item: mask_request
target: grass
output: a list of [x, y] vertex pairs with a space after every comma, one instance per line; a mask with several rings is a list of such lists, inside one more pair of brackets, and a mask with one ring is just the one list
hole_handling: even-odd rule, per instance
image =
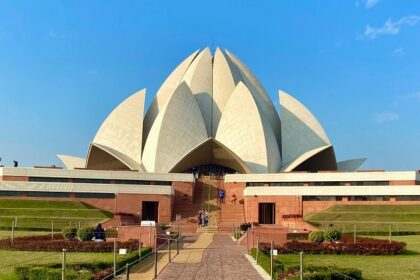
[[390, 226], [392, 231], [420, 231], [420, 205], [336, 205], [317, 213], [312, 213], [304, 217], [304, 220], [320, 228], [327, 228], [332, 225], [344, 232], [353, 232], [355, 226], [357, 231], [372, 232], [389, 231]]
[[[420, 231], [420, 205], [335, 205], [321, 212], [309, 214], [305, 216], [305, 220], [314, 225], [322, 229], [330, 227], [330, 225], [345, 232], [353, 232], [355, 225], [358, 232], [388, 232], [390, 227], [392, 232], [399, 231]], [[362, 270], [364, 278], [369, 280], [390, 279], [420, 279], [420, 269], [419, 265], [420, 259], [420, 235], [410, 235], [406, 236], [391, 236], [392, 240], [407, 242], [407, 253], [395, 256], [362, 256], [340, 255], [304, 255], [304, 262], [308, 264], [321, 265], [336, 265], [340, 267], [354, 267]], [[299, 263], [298, 256], [291, 254], [279, 255], [279, 260], [283, 262], [287, 265], [293, 265]], [[390, 236], [371, 236], [375, 238], [388, 239]]]
[[[304, 254], [304, 264], [310, 264], [318, 266], [336, 266], [342, 268], [357, 268], [362, 270], [363, 278], [367, 280], [405, 279], [403, 280], [420, 279], [420, 268], [418, 264], [420, 260], [420, 235], [413, 235], [411, 236], [400, 236], [392, 237], [393, 240], [399, 241], [407, 243], [407, 251], [405, 254], [393, 256], [366, 256], [344, 255], [316, 255]], [[279, 254], [277, 260], [286, 266], [294, 266], [299, 264], [299, 255], [295, 254]], [[261, 264], [266, 270], [270, 268], [267, 260], [260, 259]], [[387, 236], [383, 236], [379, 239], [387, 239]]]
[[[62, 259], [62, 252], [40, 252], [18, 251], [12, 251], [0, 250], [0, 259], [2, 260], [0, 263], [0, 280], [16, 280], [14, 273], [14, 266], [21, 264], [34, 264], [57, 263], [61, 263]], [[85, 262], [88, 263], [93, 261], [98, 262], [106, 262], [113, 263], [113, 253], [80, 253], [72, 252], [66, 254], [67, 264], [76, 263], [81, 263]], [[122, 261], [128, 257], [121, 255], [117, 255], [117, 262]], [[143, 250], [147, 250], [147, 248], [143, 248]]]
[[[339, 267], [357, 268], [362, 270], [364, 279], [369, 280], [402, 279], [406, 280], [413, 279], [420, 279], [420, 269], [419, 265], [420, 259], [420, 235], [414, 235], [412, 236], [401, 236], [393, 237], [393, 240], [405, 242], [408, 244], [407, 248], [409, 251], [405, 254], [393, 256], [365, 256], [343, 255], [304, 255], [304, 263], [323, 266], [330, 266], [335, 265]], [[295, 254], [284, 254], [278, 256], [278, 260], [282, 262], [286, 265], [294, 265], [299, 264], [299, 256]], [[386, 239], [389, 237], [383, 236], [382, 239]]]
[[[27, 236], [38, 235], [42, 235], [51, 234], [51, 232], [39, 231], [15, 231], [15, 237]], [[11, 237], [11, 230], [0, 230], [0, 239], [3, 239]]]
[[54, 228], [58, 230], [66, 226], [92, 226], [96, 224], [112, 217], [112, 213], [99, 209], [93, 207], [87, 204], [81, 202], [61, 201], [19, 200], [0, 200], [0, 227], [6, 228], [10, 228], [13, 221], [17, 221], [17, 230], [22, 229], [50, 229], [54, 222]]

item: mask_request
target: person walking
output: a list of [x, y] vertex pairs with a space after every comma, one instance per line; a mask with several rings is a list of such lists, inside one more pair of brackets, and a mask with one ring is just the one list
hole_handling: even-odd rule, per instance
[[205, 222], [206, 218], [205, 217], [206, 215], [204, 210], [202, 210], [201, 221], [203, 227], [207, 226], [206, 225]]
[[198, 227], [201, 227], [202, 225], [202, 210], [199, 210], [197, 217], [198, 223]]
[[209, 215], [207, 210], [205, 210], [204, 217], [204, 224], [206, 228], [208, 225], [209, 219]]
[[225, 201], [225, 194], [224, 190], [220, 189], [219, 192], [219, 201], [220, 203], [224, 203]]

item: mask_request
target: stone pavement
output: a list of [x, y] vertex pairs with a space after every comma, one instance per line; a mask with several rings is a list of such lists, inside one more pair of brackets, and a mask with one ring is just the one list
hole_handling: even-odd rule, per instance
[[[246, 249], [236, 244], [229, 236], [223, 235], [214, 235], [208, 234], [206, 235], [200, 234], [197, 242], [186, 248], [170, 263], [162, 270], [157, 279], [163, 280], [170, 279], [174, 280], [206, 279], [216, 280], [223, 279], [262, 279], [260, 276], [245, 257]], [[209, 243], [210, 235], [214, 242]], [[211, 244], [206, 249], [206, 243]], [[202, 252], [202, 258], [200, 258], [200, 252]]]

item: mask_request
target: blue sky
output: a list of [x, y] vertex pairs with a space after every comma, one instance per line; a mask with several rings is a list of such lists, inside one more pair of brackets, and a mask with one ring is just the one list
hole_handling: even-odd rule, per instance
[[175, 66], [196, 49], [210, 46], [226, 48], [241, 58], [261, 81], [278, 107], [277, 91], [281, 89], [296, 97], [312, 111], [321, 122], [334, 145], [338, 160], [362, 157], [369, 158], [363, 167], [373, 169], [406, 170], [420, 169], [420, 1], [363, 0], [351, 1], [103, 1], [0, 1], [0, 156], [4, 165], [10, 165], [15, 158], [23, 166], [60, 164], [55, 154], [85, 155], [89, 143], [107, 114], [121, 101], [139, 89], [147, 88], [149, 103], [162, 82]]

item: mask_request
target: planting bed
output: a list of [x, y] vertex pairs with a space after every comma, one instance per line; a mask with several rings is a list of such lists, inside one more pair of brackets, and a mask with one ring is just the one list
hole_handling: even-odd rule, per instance
[[[102, 242], [86, 241], [82, 242], [77, 240], [71, 241], [65, 240], [61, 234], [54, 234], [54, 240], [51, 235], [30, 236], [18, 237], [14, 239], [13, 246], [10, 238], [0, 240], [0, 249], [26, 251], [41, 251], [58, 252], [65, 248], [69, 252], [112, 252], [113, 248], [113, 242]], [[127, 252], [138, 250], [139, 246], [137, 239], [124, 242], [117, 242], [117, 248], [127, 248]]]
[[[320, 244], [312, 242], [304, 242], [294, 241], [285, 243], [283, 246], [275, 246], [279, 254], [286, 254], [292, 252], [303, 252], [309, 254], [334, 254], [339, 255], [343, 254], [354, 255], [395, 255], [403, 253], [407, 243], [401, 242], [375, 239], [371, 238], [357, 238], [357, 242], [353, 243], [353, 238], [344, 236], [340, 241], [334, 242], [325, 242]], [[260, 248], [268, 254], [270, 251], [270, 244], [261, 244]]]

